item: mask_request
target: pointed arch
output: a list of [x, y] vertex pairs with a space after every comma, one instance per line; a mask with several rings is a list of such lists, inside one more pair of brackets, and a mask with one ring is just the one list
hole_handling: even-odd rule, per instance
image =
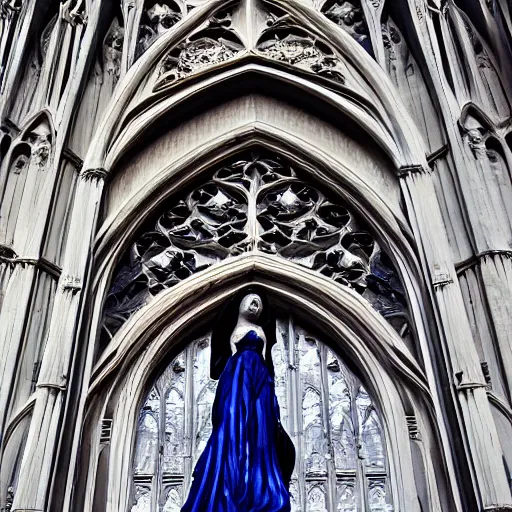
[[[106, 260], [105, 253], [114, 242], [118, 246], [128, 239], [146, 214], [181, 187], [207, 173], [211, 167], [251, 146], [259, 146], [284, 155], [315, 182], [323, 183], [327, 188], [332, 188], [354, 206], [361, 215], [391, 237], [405, 243], [412, 238], [400, 204], [400, 187], [395, 177], [393, 165], [382, 155], [367, 150], [337, 129], [313, 116], [308, 120], [300, 110], [262, 96], [250, 95], [237, 101], [229, 102], [192, 119], [190, 123], [183, 123], [135, 154], [130, 159], [119, 163], [109, 182], [109, 192], [105, 204], [105, 218], [96, 236], [96, 254], [100, 263]], [[317, 138], [310, 132], [314, 125], [320, 133]], [[164, 161], [161, 157], [163, 151], [167, 155]]]
[[[307, 27], [310, 33], [321, 40], [325, 38], [325, 33], [330, 35], [329, 42], [335, 51], [344, 58], [357, 75], [357, 79], [372, 92], [372, 100], [378, 104], [377, 110], [383, 119], [374, 119], [384, 133], [388, 132], [398, 148], [400, 166], [418, 165], [425, 166], [427, 151], [423, 140], [404, 106], [397, 99], [393, 86], [385, 73], [366, 51], [341, 28], [335, 26], [320, 13], [309, 7], [284, 0], [275, 4], [288, 13], [297, 25]], [[167, 51], [186, 38], [193, 28], [203, 22], [224, 5], [217, 0], [194, 10], [190, 16], [179, 22], [170, 30], [154, 42], [151, 46], [129, 71], [118, 86], [113, 98], [86, 156], [84, 168], [103, 168], [110, 171], [107, 155], [119, 134], [128, 111], [138, 104], [140, 100], [137, 95], [140, 85], [163, 57]], [[327, 87], [319, 86], [315, 88], [316, 96], [323, 97], [327, 103], [333, 104], [333, 95]], [[351, 112], [352, 118], [357, 122], [364, 118], [360, 113]], [[200, 80], [195, 87], [205, 89], [209, 84]], [[302, 81], [299, 87], [307, 85]], [[149, 105], [145, 104], [146, 112]]]
[[[290, 308], [304, 319], [315, 318], [314, 329], [321, 331], [331, 340], [331, 348], [351, 361], [360, 371], [370, 392], [381, 408], [390, 458], [390, 469], [397, 511], [419, 511], [416, 497], [411, 447], [402, 441], [409, 437], [406, 416], [411, 404], [421, 423], [430, 422], [434, 406], [424, 374], [397, 334], [359, 297], [347, 288], [289, 262], [283, 262], [271, 256], [250, 254], [217, 265], [160, 294], [157, 300], [141, 310], [124, 327], [94, 369], [88, 396], [89, 417], [95, 419], [85, 430], [86, 444], [91, 443], [93, 454], [99, 441], [95, 425], [99, 414], [113, 420], [108, 477], [108, 495], [113, 498], [107, 505], [107, 512], [126, 510], [129, 498], [125, 483], [129, 480], [130, 464], [114, 462], [131, 460], [135, 426], [141, 400], [151, 377], [166, 360], [211, 319], [222, 303], [249, 283], [259, 285], [268, 291], [269, 296]], [[432, 510], [438, 510], [439, 498], [435, 489], [437, 477], [432, 467], [427, 469]], [[84, 463], [84, 475], [80, 484], [91, 486], [95, 478], [95, 460], [89, 460], [90, 466]], [[435, 436], [425, 443], [435, 443]]]

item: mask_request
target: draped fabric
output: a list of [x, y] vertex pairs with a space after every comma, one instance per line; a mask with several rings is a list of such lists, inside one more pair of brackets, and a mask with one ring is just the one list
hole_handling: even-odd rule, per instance
[[189, 495], [181, 512], [290, 512], [290, 499], [288, 489], [290, 460], [294, 461], [295, 454], [290, 440], [281, 427], [279, 409], [275, 393], [273, 380], [262, 356], [263, 342], [254, 331], [250, 331], [237, 345], [237, 351], [229, 360], [220, 378], [212, 412], [212, 433], [204, 451], [197, 462]]

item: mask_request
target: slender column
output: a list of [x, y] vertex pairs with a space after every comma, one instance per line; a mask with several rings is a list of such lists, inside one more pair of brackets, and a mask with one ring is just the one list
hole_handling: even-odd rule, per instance
[[503, 467], [502, 456], [498, 435], [486, 393], [486, 384], [474, 342], [462, 295], [444, 228], [431, 176], [427, 169], [415, 168], [406, 170], [402, 174], [402, 188], [410, 214], [414, 221], [413, 227], [418, 241], [422, 244], [427, 275], [432, 284], [437, 305], [437, 313], [444, 332], [444, 356], [455, 402], [460, 407], [459, 422], [466, 438], [467, 456], [470, 462], [475, 486], [480, 493], [482, 510], [493, 510], [493, 507], [512, 507], [512, 497]]
[[[30, 40], [30, 31], [36, 7], [37, 0], [23, 0], [19, 13], [13, 15], [8, 28], [11, 29], [10, 25], [17, 17], [15, 31], [6, 31], [7, 37], [12, 37], [16, 44], [11, 47], [9, 56], [5, 54], [0, 55], [2, 59], [4, 68], [1, 70], [0, 81], [0, 120], [3, 121], [7, 117], [10, 106], [17, 92], [16, 87], [18, 80], [26, 63], [23, 57]], [[2, 52], [6, 52], [7, 48], [2, 44]], [[2, 29], [2, 39], [4, 33]]]
[[[427, 7], [427, 3], [419, 0], [410, 0], [410, 9], [442, 112], [454, 162], [453, 174], [459, 191], [463, 210], [466, 214], [469, 228], [468, 232], [477, 255], [499, 249], [510, 249], [510, 241], [505, 233], [510, 226], [510, 211], [505, 214], [495, 190], [488, 187], [496, 178], [499, 155], [492, 155], [495, 160], [492, 164], [485, 162], [487, 157], [482, 142], [482, 127], [471, 120], [466, 127], [466, 137], [461, 137], [459, 120], [468, 97], [464, 94], [457, 96], [465, 87], [464, 82], [456, 83], [453, 92], [444, 71], [445, 65], [439, 45], [444, 45], [452, 71], [452, 77], [461, 80], [464, 72], [459, 66], [459, 59], [453, 46], [443, 10], [434, 15]], [[452, 356], [453, 374], [461, 377], [456, 384], [469, 442], [475, 473], [475, 494], [480, 497], [483, 510], [512, 510], [512, 500], [502, 460], [502, 450], [497, 436], [496, 425], [488, 415], [481, 375], [476, 381]], [[511, 355], [509, 336], [511, 321], [502, 305], [512, 300], [512, 288], [506, 271], [501, 273], [508, 277], [500, 282], [496, 277], [500, 272], [491, 257], [481, 261], [481, 276], [490, 314], [494, 322], [497, 340], [503, 361], [508, 361]], [[452, 327], [452, 333], [459, 338], [459, 345], [467, 350], [468, 362], [475, 366], [472, 371], [478, 374], [473, 342], [461, 336], [463, 329], [456, 322]], [[491, 450], [482, 457], [480, 449], [473, 452], [472, 446], [486, 436]], [[437, 39], [432, 16], [439, 16], [444, 40]], [[450, 285], [435, 293], [441, 295]], [[453, 304], [446, 302], [445, 307], [453, 308]], [[455, 283], [455, 276], [449, 276]], [[495, 218], [499, 212], [499, 221]]]
[[70, 376], [71, 360], [74, 349], [73, 344], [62, 342], [74, 338], [76, 328], [90, 259], [92, 239], [95, 231], [98, 208], [100, 204], [106, 172], [101, 169], [83, 171], [77, 189], [70, 227], [70, 238], [52, 314], [49, 334], [38, 381], [35, 409], [28, 436], [28, 441], [21, 467], [18, 487], [14, 498], [12, 512], [25, 510], [44, 511], [49, 488], [53, 475], [54, 458], [60, 436], [60, 423], [65, 402], [65, 397]]
[[[6, 208], [0, 207], [0, 240], [4, 245], [4, 253], [8, 252], [11, 260], [15, 267], [6, 285], [0, 313], [0, 377], [2, 384], [0, 391], [0, 432], [3, 431], [9, 412], [8, 405], [18, 366], [18, 355], [21, 349], [36, 277], [35, 264], [29, 264], [38, 262], [43, 243], [46, 223], [49, 212], [58, 172], [58, 164], [51, 158], [52, 150], [44, 123], [33, 130], [37, 141], [32, 144], [30, 160], [27, 165], [25, 182], [19, 198], [13, 198], [20, 201], [18, 212], [14, 215]], [[13, 167], [10, 171], [13, 177], [19, 170]], [[13, 191], [6, 186], [4, 197]]]

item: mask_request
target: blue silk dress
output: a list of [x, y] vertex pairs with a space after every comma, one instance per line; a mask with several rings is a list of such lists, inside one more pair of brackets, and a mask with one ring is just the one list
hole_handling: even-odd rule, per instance
[[277, 444], [280, 416], [273, 380], [262, 356], [263, 341], [255, 331], [249, 331], [237, 345], [237, 352], [230, 357], [220, 378], [212, 411], [212, 434], [194, 469], [193, 479], [188, 498], [181, 510], [185, 512], [290, 512], [290, 496], [280, 467]]

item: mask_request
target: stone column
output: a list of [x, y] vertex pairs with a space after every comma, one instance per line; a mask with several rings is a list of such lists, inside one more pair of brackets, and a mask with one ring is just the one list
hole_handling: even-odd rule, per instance
[[443, 353], [447, 372], [452, 388], [451, 392], [458, 409], [457, 413], [461, 430], [465, 436], [466, 453], [470, 464], [474, 480], [474, 485], [480, 495], [482, 510], [498, 510], [498, 506], [512, 508], [512, 498], [509, 485], [503, 466], [501, 449], [497, 431], [486, 393], [486, 384], [473, 338], [463, 299], [440, 212], [430, 170], [419, 167], [402, 170], [402, 188], [417, 240], [423, 250], [424, 264], [427, 273], [426, 277], [431, 283], [440, 325], [444, 334], [442, 338], [444, 346], [438, 349]]
[[48, 340], [37, 385], [36, 401], [19, 477], [19, 483], [14, 496], [12, 511], [45, 511], [45, 504], [53, 475], [54, 459], [61, 433], [61, 421], [70, 375], [74, 346], [68, 340], [73, 340], [81, 311], [81, 306], [89, 265], [91, 261], [91, 246], [96, 227], [97, 214], [101, 199], [106, 172], [101, 169], [92, 169], [81, 173], [69, 229], [70, 237], [51, 319]]

